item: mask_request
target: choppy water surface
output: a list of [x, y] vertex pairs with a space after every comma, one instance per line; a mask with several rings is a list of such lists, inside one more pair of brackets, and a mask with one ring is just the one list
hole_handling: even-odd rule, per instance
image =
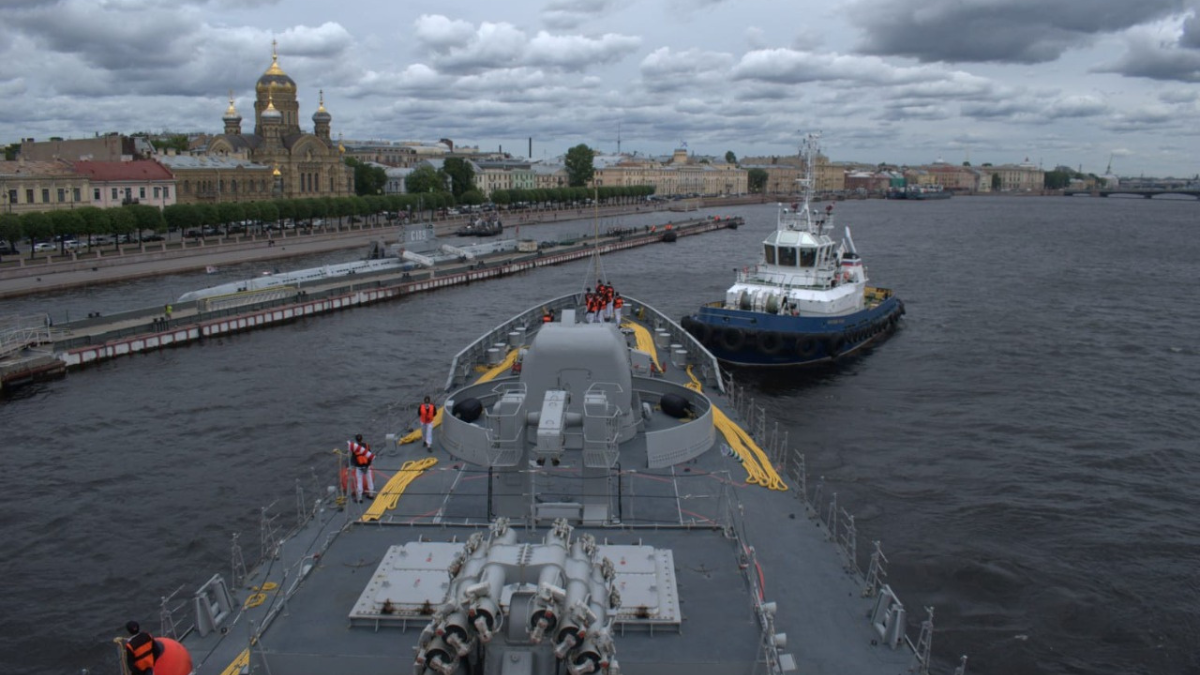
[[[1200, 382], [1193, 286], [1200, 204], [1185, 200], [958, 198], [945, 202], [847, 202], [836, 205], [842, 224], [850, 225], [874, 282], [896, 288], [908, 305], [903, 329], [883, 346], [835, 368], [782, 375], [739, 374], [807, 456], [812, 482], [819, 476], [857, 518], [861, 553], [879, 539], [890, 560], [888, 580], [907, 604], [914, 640], [925, 606], [935, 606], [937, 667], [946, 674], [967, 653], [969, 673], [1196, 673], [1200, 668], [1197, 561], [1200, 557], [1200, 457], [1195, 409]], [[451, 355], [486, 328], [552, 293], [591, 284], [583, 262], [99, 365], [22, 391], [0, 403], [0, 430], [6, 462], [0, 499], [4, 611], [0, 613], [0, 673], [118, 673], [111, 639], [131, 616], [156, 626], [159, 598], [182, 586], [187, 594], [216, 571], [228, 575], [231, 533], [239, 532], [248, 559], [257, 559], [260, 507], [291, 513], [298, 485], [308, 494], [331, 481], [332, 448], [359, 431], [374, 439], [412, 423], [421, 396], [438, 393]], [[736, 268], [754, 261], [775, 213], [767, 206], [725, 210], [747, 216], [748, 226], [611, 255], [602, 264], [618, 289], [678, 316], [720, 295]], [[179, 276], [3, 302], [0, 312], [111, 312], [157, 304], [210, 281], [200, 274]], [[52, 633], [56, 648], [45, 649], [43, 631]]]

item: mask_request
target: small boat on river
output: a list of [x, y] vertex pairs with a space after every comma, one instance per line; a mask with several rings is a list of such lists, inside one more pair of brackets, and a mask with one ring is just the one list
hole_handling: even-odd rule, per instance
[[725, 364], [740, 366], [791, 366], [826, 362], [852, 354], [892, 334], [905, 311], [903, 302], [890, 289], [870, 286], [866, 268], [856, 250], [848, 227], [840, 243], [830, 236], [835, 224], [832, 203], [817, 215], [812, 210], [814, 181], [812, 171], [817, 150], [817, 137], [811, 134], [804, 144], [806, 175], [801, 181], [804, 191], [803, 202], [779, 206], [776, 229], [763, 241], [763, 256], [759, 263], [740, 269], [724, 300], [710, 303], [682, 319], [682, 325]]

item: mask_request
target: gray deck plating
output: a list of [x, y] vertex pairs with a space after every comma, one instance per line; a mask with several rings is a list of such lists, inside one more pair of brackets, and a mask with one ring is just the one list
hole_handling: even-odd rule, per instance
[[[787, 633], [787, 649], [799, 673], [905, 673], [914, 659], [906, 644], [894, 650], [882, 644], [867, 618], [875, 602], [861, 597], [862, 582], [797, 495], [744, 484], [745, 472], [737, 459], [720, 452], [720, 436], [715, 447], [684, 465], [663, 469], [641, 469], [636, 460], [637, 445], [623, 447], [610, 525], [576, 526], [572, 535], [593, 534], [603, 554], [617, 563], [622, 603], [613, 630], [622, 673], [701, 674], [767, 672], [750, 576], [761, 578], [765, 601], [776, 602], [775, 631]], [[502, 489], [496, 478], [483, 469], [436, 454], [441, 462], [412, 483], [395, 508], [373, 523], [358, 520], [366, 505], [321, 500], [313, 519], [284, 541], [276, 558], [252, 573], [242, 588], [233, 589], [235, 608], [217, 630], [203, 637], [194, 631], [183, 639], [195, 659], [197, 674], [224, 673], [249, 648], [250, 671], [286, 675], [353, 673], [360, 675], [410, 672], [420, 632], [448, 583], [445, 567], [471, 533], [488, 527], [488, 494]], [[566, 462], [559, 467], [528, 467], [538, 477], [535, 499], [542, 505], [579, 503], [581, 468]], [[382, 457], [376, 465], [383, 472], [396, 472], [404, 461], [429, 457], [418, 443]], [[732, 510], [742, 520], [741, 533], [754, 548], [762, 570], [744, 564], [744, 552], [722, 515]], [[550, 522], [516, 526], [521, 542], [541, 542]], [[268, 581], [279, 584], [260, 605], [236, 609]], [[709, 385], [707, 395], [732, 416], [730, 403]], [[670, 368], [666, 377], [684, 379], [680, 369]], [[384, 601], [392, 604], [391, 614], [379, 613]], [[652, 424], [678, 423], [659, 417]]]

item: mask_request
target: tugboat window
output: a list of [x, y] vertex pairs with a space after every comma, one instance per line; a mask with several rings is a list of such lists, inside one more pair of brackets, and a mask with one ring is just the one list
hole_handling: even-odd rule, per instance
[[814, 248], [804, 247], [800, 249], [800, 267], [815, 267], [817, 249]]
[[782, 266], [788, 266], [792, 267], [796, 266], [796, 249], [792, 247], [779, 247], [779, 264]]
[[765, 245], [765, 260], [767, 264], [775, 264], [775, 247], [771, 245]]

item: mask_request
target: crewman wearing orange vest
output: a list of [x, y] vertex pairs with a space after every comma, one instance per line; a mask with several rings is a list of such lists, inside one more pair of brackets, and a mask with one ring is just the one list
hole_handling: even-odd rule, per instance
[[364, 444], [362, 435], [358, 433], [353, 441], [347, 441], [348, 447], [351, 457], [351, 464], [355, 470], [355, 501], [361, 503], [364, 495], [363, 491], [364, 477], [367, 488], [365, 496], [369, 499], [374, 498], [373, 474], [371, 470], [371, 464], [375, 456], [370, 449], [370, 445]]
[[436, 414], [436, 407], [432, 404], [429, 396], [425, 396], [422, 404], [420, 404], [418, 411], [423, 434], [424, 442], [428, 452], [432, 452], [433, 425]]
[[126, 661], [131, 675], [153, 675], [153, 668], [156, 660], [163, 652], [163, 646], [148, 633], [141, 630], [137, 621], [129, 621], [125, 626], [131, 637], [125, 641], [126, 655]]
[[586, 323], [593, 323], [595, 319], [596, 303], [594, 295], [591, 288], [587, 288], [585, 294], [585, 319]]
[[614, 296], [613, 302], [615, 322], [619, 325], [621, 321], [621, 312], [624, 302], [624, 300], [618, 291]]

